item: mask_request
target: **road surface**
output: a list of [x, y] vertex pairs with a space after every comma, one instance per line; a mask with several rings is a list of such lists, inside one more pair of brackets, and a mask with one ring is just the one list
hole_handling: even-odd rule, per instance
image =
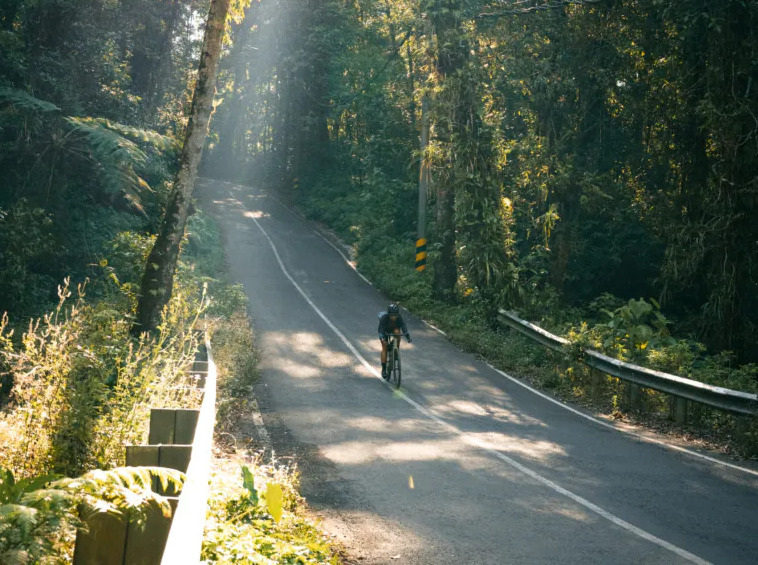
[[219, 222], [232, 277], [244, 285], [262, 354], [262, 378], [255, 391], [274, 452], [295, 457], [303, 474], [303, 493], [327, 529], [343, 542], [356, 562], [409, 564], [594, 563], [756, 563], [758, 559], [758, 473], [742, 471], [616, 431], [538, 395], [451, 345], [442, 335], [412, 316], [405, 316], [414, 341], [403, 345], [403, 381], [400, 394], [392, 390], [378, 377], [377, 313], [386, 308], [387, 300], [359, 276], [327, 241], [272, 197], [260, 190], [203, 180], [198, 191]]

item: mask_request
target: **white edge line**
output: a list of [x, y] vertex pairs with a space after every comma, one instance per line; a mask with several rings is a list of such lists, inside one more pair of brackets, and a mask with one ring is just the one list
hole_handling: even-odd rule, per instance
[[[634, 437], [642, 441], [658, 445], [678, 452], [687, 454], [710, 462], [714, 464], [722, 466], [758, 477], [758, 471], [727, 462], [693, 450], [631, 431], [622, 429], [596, 418], [558, 400], [534, 388], [488, 363], [486, 363], [488, 367], [502, 376], [546, 400], [598, 425], [615, 431], [619, 433]], [[340, 254], [346, 263], [370, 286], [375, 286], [364, 275], [359, 272], [355, 266], [341, 250], [321, 234], [317, 229], [312, 230]], [[300, 217], [285, 204], [265, 190], [266, 195], [274, 200], [296, 218], [302, 221]], [[422, 323], [443, 336], [448, 336], [445, 332], [425, 320], [421, 319]], [[235, 187], [240, 187], [231, 183], [225, 183]]]
[[[750, 474], [758, 477], [758, 471], [737, 465], [673, 444], [630, 431], [619, 428], [576, 409], [548, 395], [543, 393], [514, 377], [495, 367], [491, 363], [486, 363], [489, 368], [511, 381], [548, 401], [600, 426], [613, 430], [619, 433], [631, 436], [645, 442], [651, 443], [679, 452], [683, 453], [735, 470]], [[364, 275], [359, 272], [355, 266], [341, 250], [321, 234], [317, 229], [312, 230], [340, 254], [344, 261], [370, 286], [375, 286]], [[274, 200], [296, 218], [302, 221], [300, 217], [285, 204], [267, 192], [265, 194]], [[425, 320], [421, 319], [424, 324], [443, 336], [448, 336], [445, 332]], [[236, 187], [240, 186], [224, 181], [218, 181]]]
[[524, 388], [548, 401], [596, 424], [615, 431], [621, 433], [632, 436], [643, 441], [655, 444], [709, 461], [709, 462], [724, 466], [753, 475], [758, 476], [758, 471], [732, 464], [701, 453], [660, 440], [639, 434], [635, 432], [627, 430], [623, 430], [613, 425], [593, 417], [542, 392], [532, 387], [518, 379], [487, 363], [487, 366], [512, 382]]
[[261, 441], [267, 446], [271, 447], [272, 444], [270, 436], [265, 426], [257, 401], [254, 398], [251, 403], [251, 415]]
[[[622, 528], [691, 562], [705, 565], [709, 562], [642, 529], [631, 524], [528, 468], [481, 441], [463, 432], [456, 427], [440, 418], [429, 410], [410, 398], [403, 391], [394, 391], [397, 395], [421, 413], [451, 432], [458, 436], [467, 443], [486, 451], [525, 474], [534, 480], [565, 496], [589, 510]], [[256, 218], [251, 218], [267, 240], [282, 271], [286, 277], [316, 313], [339, 338], [363, 366], [373, 375], [389, 386], [381, 377], [378, 371], [359, 353], [355, 347], [314, 303], [292, 277], [286, 269], [273, 242]]]
[[[364, 282], [373, 287], [373, 283], [358, 270], [356, 264], [347, 257], [343, 251], [331, 241], [323, 235], [319, 229], [316, 229], [311, 226], [314, 233], [318, 236], [334, 249], [343, 259], [348, 265]], [[268, 191], [264, 191], [266, 195], [288, 211], [289, 213], [300, 221], [305, 220], [297, 214], [288, 206], [278, 198], [272, 195]]]

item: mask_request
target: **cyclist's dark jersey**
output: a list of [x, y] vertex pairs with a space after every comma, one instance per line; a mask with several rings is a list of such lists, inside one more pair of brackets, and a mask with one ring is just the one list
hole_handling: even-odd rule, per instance
[[395, 329], [400, 328], [403, 334], [407, 334], [408, 332], [406, 325], [401, 315], [398, 315], [394, 322], [392, 320], [390, 316], [385, 312], [379, 312], [379, 321], [378, 332], [380, 336], [394, 333]]

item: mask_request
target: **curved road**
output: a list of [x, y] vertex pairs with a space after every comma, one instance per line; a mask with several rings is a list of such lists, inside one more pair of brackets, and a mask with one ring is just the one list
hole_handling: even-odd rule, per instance
[[232, 276], [244, 285], [262, 351], [262, 379], [255, 391], [276, 452], [294, 455], [303, 473], [303, 493], [326, 527], [347, 545], [351, 557], [366, 563], [457, 564], [544, 563], [756, 563], [758, 559], [758, 473], [742, 471], [633, 437], [581, 416], [530, 391], [447, 342], [445, 338], [410, 315], [406, 317], [414, 342], [404, 346], [404, 377], [401, 393], [392, 392], [378, 376], [377, 314], [387, 301], [361, 278], [327, 242], [265, 192], [214, 181], [200, 181], [200, 194], [219, 221]]

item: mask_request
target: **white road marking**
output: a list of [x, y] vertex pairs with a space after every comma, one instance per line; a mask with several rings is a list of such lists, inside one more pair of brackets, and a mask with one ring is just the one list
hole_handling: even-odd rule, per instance
[[631, 431], [626, 430], [622, 430], [613, 425], [593, 417], [579, 410], [561, 402], [556, 399], [537, 390], [527, 384], [487, 363], [487, 366], [507, 379], [552, 403], [561, 407], [571, 412], [596, 424], [615, 431], [627, 434], [644, 441], [655, 444], [677, 451], [701, 458], [710, 462], [753, 475], [758, 476], [758, 471], [743, 467], [700, 453], [672, 444]]
[[[314, 233], [334, 249], [343, 259], [348, 265], [364, 282], [373, 287], [373, 283], [358, 270], [354, 262], [350, 260], [340, 248], [322, 234], [319, 229], [313, 229]], [[266, 191], [266, 195], [288, 211], [289, 213], [300, 221], [303, 221], [303, 218], [297, 214], [288, 206], [280, 200]]]
[[[636, 438], [642, 441], [654, 444], [711, 462], [711, 463], [756, 476], [758, 476], [758, 471], [727, 462], [692, 450], [628, 430], [621, 429], [587, 414], [535, 389], [527, 384], [487, 363], [488, 367], [509, 380], [546, 400], [598, 425]], [[366, 277], [362, 275], [344, 254], [339, 249], [316, 230], [314, 232], [336, 250], [350, 267], [368, 284], [373, 287], [373, 285]], [[299, 220], [302, 219], [279, 200], [265, 193]], [[422, 323], [444, 336], [448, 334], [421, 318]], [[242, 186], [222, 181], [217, 181], [238, 188]]]
[[[538, 482], [556, 492], [565, 496], [594, 513], [637, 536], [663, 548], [691, 562], [704, 565], [709, 562], [638, 527], [620, 518], [578, 495], [564, 488], [481, 441], [463, 432], [456, 427], [442, 419], [428, 409], [407, 396], [404, 392], [397, 390], [396, 394], [421, 413], [441, 426], [459, 437], [468, 444], [479, 448], [493, 455]], [[378, 370], [371, 365], [345, 336], [317, 306], [297, 283], [289, 273], [283, 263], [276, 247], [268, 234], [255, 217], [251, 217], [254, 222], [269, 243], [282, 272], [309, 305], [345, 345], [362, 365], [373, 375], [384, 382]]]
[[266, 446], [271, 447], [272, 445], [269, 433], [266, 428], [256, 400], [253, 399], [250, 406], [252, 418], [260, 439]]

